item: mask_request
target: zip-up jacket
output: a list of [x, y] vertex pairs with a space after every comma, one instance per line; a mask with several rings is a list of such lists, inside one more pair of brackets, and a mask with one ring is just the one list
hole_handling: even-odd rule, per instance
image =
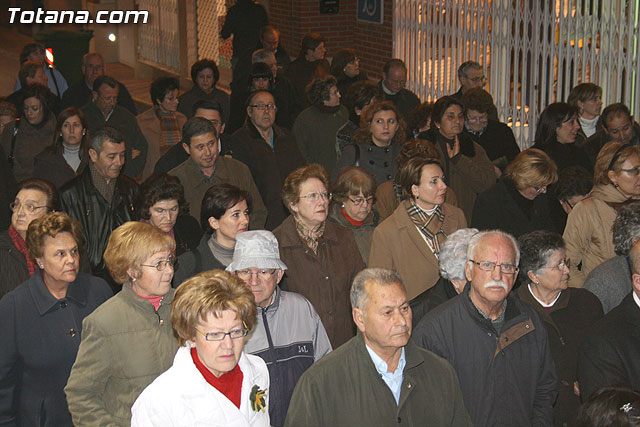
[[509, 294], [505, 314], [505, 322], [499, 335], [491, 323], [483, 317], [470, 299], [469, 292], [472, 286], [468, 285], [463, 293], [443, 304], [426, 315], [414, 331], [413, 338], [416, 344], [427, 349], [448, 360], [457, 372], [466, 408], [475, 426], [553, 426], [553, 404], [556, 398], [556, 375], [545, 328], [535, 310]]
[[282, 291], [276, 286], [273, 302], [267, 308], [259, 307], [256, 325], [245, 341], [244, 352], [261, 357], [265, 362], [269, 371], [271, 395], [269, 409], [271, 423], [275, 427], [283, 426], [293, 391], [301, 375], [313, 364], [332, 350], [328, 337], [319, 316], [310, 302], [298, 293]]

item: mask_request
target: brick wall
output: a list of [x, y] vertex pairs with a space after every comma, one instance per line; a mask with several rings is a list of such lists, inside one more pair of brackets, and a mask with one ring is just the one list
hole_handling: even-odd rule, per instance
[[319, 0], [269, 0], [269, 21], [281, 31], [281, 43], [290, 55], [297, 56], [299, 52], [302, 38], [307, 32], [316, 32], [322, 34], [326, 40], [327, 56], [332, 56], [341, 48], [354, 48], [361, 60], [360, 67], [370, 77], [379, 78], [383, 64], [391, 57], [393, 40], [392, 35], [393, 19], [392, 14], [392, 0], [384, 0], [384, 19], [383, 24], [372, 24], [359, 22], [356, 18], [356, 8], [357, 0], [340, 0], [339, 13], [335, 14], [319, 14]]

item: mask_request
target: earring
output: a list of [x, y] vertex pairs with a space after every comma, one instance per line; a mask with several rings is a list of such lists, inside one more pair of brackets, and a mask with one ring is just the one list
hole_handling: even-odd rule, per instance
[[61, 131], [59, 134], [59, 136], [63, 136]]
[[83, 129], [82, 135], [84, 135], [82, 136], [86, 135], [86, 129]]
[[41, 263], [39, 266], [40, 269], [44, 269], [44, 267]]
[[616, 182], [613, 183], [613, 184], [615, 188], [619, 188], [619, 184]]
[[345, 206], [343, 202], [341, 206], [343, 209]]

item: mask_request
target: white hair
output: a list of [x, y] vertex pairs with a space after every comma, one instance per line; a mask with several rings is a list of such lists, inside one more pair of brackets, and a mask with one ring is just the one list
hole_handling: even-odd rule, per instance
[[475, 251], [476, 247], [482, 238], [487, 236], [494, 235], [503, 237], [512, 243], [515, 254], [515, 263], [516, 267], [519, 263], [520, 257], [520, 251], [519, 246], [515, 238], [510, 234], [504, 232], [500, 230], [489, 230], [480, 232], [471, 237], [468, 244], [467, 251], [466, 261], [474, 260]]
[[350, 292], [350, 297], [352, 308], [357, 308], [364, 310], [366, 303], [367, 296], [366, 283], [371, 282], [382, 285], [389, 285], [397, 283], [401, 285], [404, 290], [404, 285], [399, 275], [394, 271], [383, 268], [366, 268], [359, 272], [354, 279]]
[[465, 271], [465, 267], [467, 255], [467, 248], [470, 240], [479, 230], [475, 228], [462, 228], [449, 235], [441, 248], [439, 255], [439, 268], [441, 277], [448, 280], [466, 280]]

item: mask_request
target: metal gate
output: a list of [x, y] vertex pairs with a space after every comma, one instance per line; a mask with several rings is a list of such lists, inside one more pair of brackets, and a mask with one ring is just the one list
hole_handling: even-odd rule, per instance
[[150, 20], [147, 24], [138, 26], [138, 59], [175, 72], [179, 71], [179, 60], [180, 56], [179, 52], [178, 33], [178, 7], [177, 0], [139, 0], [139, 10], [145, 10], [149, 11]]
[[493, 96], [501, 119], [511, 125], [522, 149], [532, 145], [538, 117], [545, 106], [553, 102], [565, 101], [571, 88], [582, 82], [594, 82], [603, 88], [603, 103], [624, 102], [634, 112], [640, 109], [640, 97], [635, 93], [640, 81], [638, 50], [638, 0], [396, 0], [394, 4], [394, 56], [404, 60], [408, 68], [408, 86], [423, 99], [431, 101], [458, 90], [457, 67], [464, 61], [475, 60], [484, 65], [488, 80], [486, 88]]

